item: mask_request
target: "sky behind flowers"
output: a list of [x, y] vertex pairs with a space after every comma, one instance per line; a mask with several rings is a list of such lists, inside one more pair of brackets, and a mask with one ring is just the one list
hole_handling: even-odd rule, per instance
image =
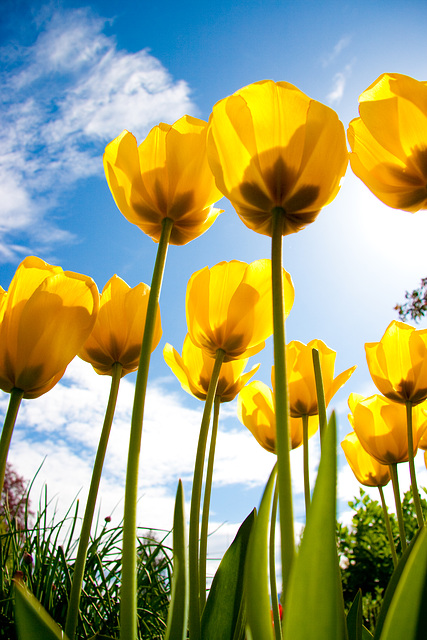
[[[186, 113], [207, 120], [214, 103], [247, 84], [266, 78], [291, 82], [309, 95], [335, 109], [346, 127], [357, 114], [357, 97], [383, 72], [399, 72], [424, 81], [427, 77], [425, 31], [427, 23], [426, 2], [283, 2], [272, 0], [248, 2], [165, 2], [160, 10], [154, 2], [27, 2], [4, 2], [0, 36], [0, 284], [6, 289], [20, 260], [31, 253], [66, 269], [92, 275], [100, 290], [115, 272], [131, 285], [150, 281], [157, 246], [123, 218], [115, 206], [103, 174], [102, 155], [105, 145], [126, 127], [140, 140], [160, 121], [171, 123]], [[379, 340], [395, 314], [393, 307], [425, 274], [425, 241], [427, 226], [424, 212], [412, 215], [384, 207], [348, 169], [340, 194], [309, 228], [284, 240], [284, 265], [293, 277], [297, 297], [287, 324], [287, 338], [306, 342], [318, 337], [337, 352], [336, 373], [357, 363], [358, 371], [331, 403], [338, 411], [340, 439], [349, 431], [346, 401], [351, 391], [368, 395], [374, 392], [365, 361], [364, 343]], [[220, 201], [224, 212], [205, 235], [184, 247], [170, 247], [161, 299], [163, 338], [153, 357], [142, 450], [140, 523], [150, 527], [169, 527], [177, 479], [183, 476], [188, 500], [202, 404], [184, 393], [163, 360], [162, 349], [167, 341], [180, 351], [185, 334], [185, 288], [193, 271], [231, 258], [249, 261], [271, 256], [269, 239], [247, 230], [226, 200]], [[42, 482], [47, 481], [50, 494], [67, 505], [82, 487], [87, 487], [111, 380], [97, 376], [87, 364], [75, 360], [57, 388], [41, 399], [24, 402], [12, 443], [10, 462], [29, 479], [47, 455], [34, 490], [35, 502]], [[257, 503], [274, 460], [237, 421], [235, 403], [223, 405], [211, 516], [226, 537]], [[131, 376], [123, 380], [102, 487], [102, 517], [115, 508], [120, 520], [133, 380]], [[341, 512], [359, 488], [341, 456], [339, 489]], [[303, 496], [301, 451], [293, 453], [297, 521], [302, 522]], [[264, 352], [251, 360], [262, 365], [257, 377], [270, 384], [271, 340]], [[313, 476], [319, 443], [313, 441]], [[0, 409], [4, 412], [9, 396], [1, 394]], [[424, 467], [421, 456], [416, 460], [421, 471]], [[427, 485], [425, 472], [419, 484]]]

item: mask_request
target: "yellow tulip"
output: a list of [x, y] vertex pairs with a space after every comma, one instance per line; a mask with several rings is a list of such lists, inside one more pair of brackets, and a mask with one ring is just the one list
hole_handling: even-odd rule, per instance
[[381, 464], [366, 451], [361, 444], [355, 432], [353, 431], [347, 435], [341, 443], [347, 461], [358, 481], [363, 485], [371, 487], [382, 487], [387, 485], [391, 477], [388, 465]]
[[414, 405], [424, 401], [427, 397], [427, 330], [418, 330], [404, 323], [392, 321], [383, 336], [380, 342], [365, 344], [367, 362], [372, 379], [379, 391], [390, 400], [403, 403], [410, 402]]
[[24, 392], [23, 398], [36, 398], [50, 390], [63, 375], [67, 366], [77, 353], [93, 329], [98, 310], [99, 296], [96, 286], [91, 278], [75, 273], [64, 271], [59, 267], [50, 265], [35, 257], [27, 257], [19, 266], [13, 278], [7, 293], [2, 292], [0, 300], [0, 389], [10, 393], [14, 387]]
[[[99, 375], [113, 375], [113, 364], [118, 363], [122, 366], [122, 376], [134, 371], [138, 368], [145, 323], [150, 287], [142, 282], [132, 289], [115, 274], [106, 284], [100, 297], [98, 318], [91, 334], [78, 354], [80, 358], [90, 363]], [[158, 346], [162, 333], [160, 315], [158, 308], [152, 351]]]
[[[165, 361], [178, 379], [183, 389], [188, 393], [202, 400], [206, 399], [214, 365], [214, 359], [210, 357], [199, 348], [195, 346], [187, 334], [183, 345], [182, 358], [170, 344], [166, 344], [163, 352]], [[251, 370], [242, 374], [249, 359], [239, 359], [222, 364], [217, 386], [216, 395], [223, 402], [232, 401], [258, 369], [259, 365], [254, 366]]]
[[[334, 372], [336, 352], [327, 347], [323, 341], [315, 339], [311, 341], [306, 345], [297, 341], [290, 342], [286, 347], [290, 413], [291, 417], [300, 417], [304, 415], [318, 415], [317, 397], [312, 356], [312, 349], [318, 349], [325, 394], [326, 407], [332, 398], [350, 377], [356, 368], [356, 366], [349, 368], [334, 378]], [[274, 381], [274, 367], [271, 377]]]
[[412, 212], [427, 208], [427, 84], [401, 74], [382, 74], [368, 89], [361, 94], [359, 108], [360, 117], [353, 120], [349, 125], [348, 138], [352, 151], [350, 158], [352, 170], [381, 201], [391, 207]]
[[229, 199], [246, 226], [264, 235], [272, 236], [272, 210], [278, 207], [283, 209], [284, 222], [283, 235], [297, 232], [315, 220], [321, 208], [331, 202], [338, 192], [341, 180], [345, 173], [348, 162], [344, 128], [333, 110], [309, 97], [289, 83], [265, 80], [245, 87], [215, 105], [209, 121], [208, 144], [208, 159], [219, 190]]
[[[358, 396], [349, 398], [349, 407], [353, 414], [349, 416], [349, 420], [364, 449], [381, 464], [388, 465], [408, 461], [407, 419], [405, 406], [378, 395], [362, 399]], [[413, 453], [416, 453], [420, 438], [427, 426], [427, 419], [421, 407], [413, 407], [412, 417]]]
[[[229, 262], [222, 262], [209, 269], [208, 267], [194, 273], [188, 283], [186, 297], [186, 309], [188, 332], [193, 343], [214, 358], [218, 349], [222, 349], [225, 353], [224, 362], [241, 358], [246, 358], [257, 353], [264, 347], [266, 339], [273, 333], [271, 275], [271, 260], [259, 260], [249, 264], [233, 260]], [[283, 269], [285, 311], [288, 315], [294, 299], [294, 289], [290, 275]]]
[[[276, 423], [273, 392], [267, 385], [260, 381], [253, 381], [244, 387], [240, 392], [238, 398], [238, 416], [243, 425], [247, 427], [251, 432], [260, 445], [268, 451], [274, 453], [276, 452]], [[290, 429], [291, 449], [298, 448], [303, 442], [303, 430], [301, 418], [290, 418]], [[317, 417], [313, 416], [308, 420], [308, 437], [311, 437], [317, 431], [318, 425], [318, 421]]]
[[161, 123], [153, 128], [138, 148], [135, 136], [125, 130], [105, 148], [104, 167], [107, 181], [115, 201], [122, 214], [156, 242], [160, 239], [163, 218], [168, 218], [174, 221], [169, 244], [183, 245], [204, 233], [213, 223], [220, 211], [211, 206], [223, 196], [217, 189], [207, 161], [206, 150], [207, 122], [185, 115], [172, 125]]

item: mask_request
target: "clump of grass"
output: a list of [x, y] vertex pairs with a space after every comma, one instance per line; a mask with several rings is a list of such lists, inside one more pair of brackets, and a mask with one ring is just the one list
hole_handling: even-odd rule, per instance
[[[76, 499], [62, 519], [58, 519], [55, 510], [52, 516], [48, 515], [50, 505], [46, 488], [33, 523], [26, 499], [24, 526], [6, 511], [4, 525], [0, 533], [0, 639], [15, 640], [13, 577], [21, 579], [58, 624], [64, 629], [78, 539], [79, 503]], [[97, 524], [88, 549], [76, 636], [76, 640], [86, 640], [96, 635], [97, 639], [108, 638], [115, 639], [119, 637], [119, 617], [122, 535], [122, 526], [110, 526], [110, 519], [106, 518], [102, 526]], [[138, 640], [163, 638], [166, 627], [172, 570], [170, 549], [164, 543], [169, 532], [148, 530], [140, 528], [138, 532], [137, 560], [138, 564], [137, 580], [138, 590]]]

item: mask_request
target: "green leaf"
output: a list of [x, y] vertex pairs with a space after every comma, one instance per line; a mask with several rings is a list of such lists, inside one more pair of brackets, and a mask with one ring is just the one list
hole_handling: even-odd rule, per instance
[[255, 521], [250, 538], [244, 577], [247, 614], [247, 625], [246, 632], [248, 640], [274, 640], [269, 593], [268, 566], [268, 531], [269, 527], [271, 502], [276, 473], [276, 465], [273, 469], [263, 494], [258, 515]]
[[359, 589], [347, 615], [347, 622], [348, 640], [362, 640], [362, 626], [363, 622], [362, 611], [362, 593], [360, 589]]
[[250, 534], [255, 518], [255, 509], [241, 525], [235, 538], [223, 557], [213, 580], [210, 591], [203, 613], [201, 627], [203, 640], [233, 640], [235, 634], [239, 635], [239, 629], [244, 625], [241, 619], [242, 607], [244, 567]]
[[363, 625], [362, 626], [362, 640], [372, 640], [373, 638], [373, 636], [367, 628]]
[[427, 622], [427, 530], [424, 526], [419, 534], [403, 570], [402, 574], [398, 583], [383, 626], [380, 640], [386, 640], [424, 640], [426, 636]]
[[66, 640], [66, 636], [34, 596], [29, 592], [27, 588], [16, 582], [15, 585], [15, 615], [16, 619], [17, 633], [19, 640]]
[[176, 496], [174, 515], [173, 538], [173, 573], [171, 591], [171, 599], [168, 612], [167, 628], [165, 635], [165, 640], [184, 640], [187, 636], [187, 630], [189, 599], [187, 546], [185, 523], [184, 498], [183, 486], [181, 480], [179, 480]]
[[347, 636], [342, 589], [340, 578], [336, 542], [336, 429], [335, 416], [333, 413], [322, 439], [322, 451], [316, 484], [300, 549], [292, 568], [284, 612], [284, 626], [283, 637], [295, 640], [345, 640]]

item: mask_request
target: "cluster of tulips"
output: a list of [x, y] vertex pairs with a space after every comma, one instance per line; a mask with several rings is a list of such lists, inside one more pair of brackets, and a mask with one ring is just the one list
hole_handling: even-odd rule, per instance
[[[2, 486], [8, 450], [21, 399], [36, 398], [52, 389], [76, 354], [91, 364], [98, 374], [112, 376], [111, 390], [93, 473], [73, 574], [64, 633], [51, 621], [22, 583], [16, 585], [16, 617], [20, 638], [75, 638], [86, 555], [101, 472], [121, 377], [137, 369], [126, 478], [123, 532], [120, 627], [120, 640], [136, 640], [138, 634], [136, 579], [136, 539], [139, 459], [150, 356], [161, 339], [159, 298], [169, 244], [184, 245], [208, 230], [221, 212], [212, 205], [225, 195], [248, 228], [272, 238], [271, 260], [261, 259], [250, 264], [234, 261], [204, 268], [191, 275], [186, 296], [187, 333], [181, 355], [167, 343], [163, 355], [184, 389], [204, 402], [192, 489], [188, 542], [182, 483], [178, 485], [174, 516], [174, 570], [166, 639], [250, 639], [325, 640], [373, 637], [362, 624], [360, 599], [345, 617], [335, 541], [336, 511], [336, 429], [334, 415], [327, 421], [326, 409], [334, 394], [352, 375], [354, 366], [334, 377], [335, 353], [320, 340], [285, 343], [285, 319], [292, 307], [294, 292], [291, 278], [282, 265], [282, 238], [306, 227], [337, 194], [349, 160], [343, 125], [335, 112], [286, 82], [260, 81], [216, 103], [208, 123], [185, 115], [173, 125], [158, 124], [140, 145], [127, 130], [107, 146], [104, 156], [105, 175], [120, 212], [159, 245], [150, 288], [142, 283], [132, 289], [115, 275], [100, 294], [91, 278], [54, 267], [32, 256], [21, 263], [7, 292], [0, 290], [0, 388], [11, 395], [0, 443], [0, 482]], [[374, 637], [384, 640], [424, 638], [423, 618], [427, 589], [427, 541], [415, 477], [414, 454], [422, 442], [427, 419], [422, 403], [427, 399], [427, 333], [393, 321], [380, 343], [365, 345], [369, 368], [381, 396], [364, 399], [354, 394], [350, 398], [352, 433], [343, 441], [344, 452], [360, 482], [381, 488], [391, 477], [399, 505], [396, 464], [409, 459], [419, 526], [417, 540], [407, 548], [403, 522], [399, 519], [402, 554], [400, 559], [389, 536], [396, 569]], [[385, 73], [360, 96], [359, 117], [352, 121], [348, 130], [351, 169], [388, 206], [414, 212], [427, 207], [427, 84], [402, 75]], [[220, 404], [238, 396], [238, 418], [277, 459], [257, 513], [248, 516], [221, 562], [207, 597], [206, 566], [209, 505]], [[306, 527], [297, 553], [295, 546], [289, 450], [302, 445], [304, 449]], [[272, 389], [258, 380], [248, 383], [258, 367], [244, 372], [249, 357], [259, 352], [272, 334], [274, 342]], [[313, 496], [308, 476], [308, 439], [320, 429], [321, 458]], [[277, 509], [280, 523], [281, 573], [280, 605], [276, 583], [275, 536]]]

